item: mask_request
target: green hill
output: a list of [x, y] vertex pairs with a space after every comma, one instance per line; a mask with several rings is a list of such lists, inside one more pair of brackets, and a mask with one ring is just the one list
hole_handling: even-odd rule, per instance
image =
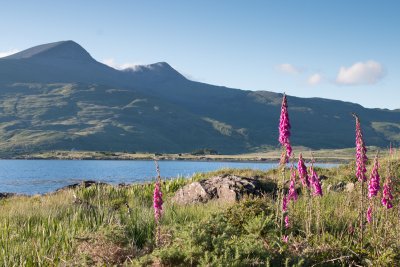
[[[166, 63], [162, 62], [121, 71], [116, 70], [96, 61], [79, 45], [71, 41], [64, 41], [31, 48], [0, 60], [0, 153], [7, 154], [33, 152], [58, 149], [162, 152], [188, 152], [204, 148], [214, 149], [222, 153], [236, 153], [253, 151], [265, 147], [277, 147], [277, 127], [280, 109], [281, 94], [264, 91], [248, 91], [211, 85], [188, 80]], [[292, 142], [296, 145], [314, 148], [340, 148], [354, 146], [354, 123], [350, 113], [356, 112], [362, 119], [367, 145], [388, 146], [389, 142], [400, 142], [400, 110], [368, 109], [353, 103], [317, 98], [288, 97], [289, 109], [292, 126]]]

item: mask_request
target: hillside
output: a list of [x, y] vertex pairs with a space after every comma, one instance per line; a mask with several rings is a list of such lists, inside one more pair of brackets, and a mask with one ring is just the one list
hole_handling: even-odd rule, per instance
[[[203, 148], [213, 148], [222, 153], [237, 153], [248, 152], [267, 147], [277, 147], [277, 125], [280, 109], [281, 94], [264, 91], [248, 91], [211, 85], [188, 80], [167, 63], [162, 62], [120, 71], [98, 62], [78, 44], [72, 41], [63, 41], [31, 48], [0, 60], [0, 151], [3, 155], [59, 149], [162, 152], [166, 153], [187, 152]], [[350, 113], [356, 112], [362, 120], [367, 145], [388, 146], [389, 142], [400, 142], [400, 110], [368, 109], [353, 103], [317, 98], [288, 97], [293, 134], [292, 141], [295, 145], [317, 148], [341, 148], [354, 146], [354, 123]]]

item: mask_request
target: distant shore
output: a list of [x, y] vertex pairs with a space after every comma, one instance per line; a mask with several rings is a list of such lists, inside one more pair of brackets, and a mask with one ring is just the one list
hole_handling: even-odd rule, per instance
[[[160, 153], [139, 153], [119, 152], [97, 151], [53, 151], [33, 153], [8, 156], [4, 156], [0, 157], [2, 159], [40, 160], [44, 159], [49, 160], [152, 160], [156, 159], [162, 161], [208, 161], [241, 162], [264, 162], [269, 163], [278, 162], [280, 158], [280, 150], [271, 150], [266, 152], [262, 152], [231, 155], [195, 155], [188, 153], [178, 153], [174, 154]], [[323, 163], [347, 163], [354, 160], [354, 148], [336, 149], [331, 149], [311, 150], [307, 148], [294, 148], [294, 155], [297, 155], [302, 152], [304, 157], [310, 161], [312, 156], [316, 162]], [[386, 154], [385, 150], [374, 147], [369, 147], [369, 153], [374, 154], [379, 150], [381, 150], [380, 154]]]

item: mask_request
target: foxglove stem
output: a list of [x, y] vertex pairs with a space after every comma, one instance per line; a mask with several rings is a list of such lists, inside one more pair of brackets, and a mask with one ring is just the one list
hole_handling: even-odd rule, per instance
[[295, 186], [296, 172], [292, 164], [291, 171], [291, 176], [289, 189], [288, 193], [288, 197], [289, 201], [293, 201], [293, 202], [297, 201], [298, 197], [298, 195]]
[[279, 126], [279, 141], [281, 145], [285, 148], [284, 160], [280, 160], [286, 163], [287, 163], [292, 153], [292, 148], [290, 142], [290, 131], [291, 127], [289, 119], [287, 100], [287, 98], [285, 94], [283, 94]]
[[154, 215], [156, 223], [156, 245], [159, 245], [160, 243], [161, 236], [160, 221], [162, 213], [162, 207], [163, 203], [161, 187], [161, 178], [160, 173], [159, 166], [157, 161], [155, 161], [157, 176], [157, 180], [155, 184], [153, 195], [153, 201]]
[[368, 208], [366, 218], [367, 216], [367, 222], [370, 223], [372, 222], [372, 213], [373, 209], [372, 211], [372, 206], [369, 206]]
[[365, 196], [364, 184], [367, 179], [366, 176], [366, 164], [368, 159], [366, 154], [367, 150], [364, 142], [361, 124], [359, 117], [355, 114], [353, 114], [356, 121], [355, 139], [356, 151], [356, 176], [358, 180], [361, 184], [360, 193], [360, 208], [359, 215], [360, 223], [359, 221], [360, 229], [360, 239], [361, 248], [363, 248], [364, 230], [364, 200]]

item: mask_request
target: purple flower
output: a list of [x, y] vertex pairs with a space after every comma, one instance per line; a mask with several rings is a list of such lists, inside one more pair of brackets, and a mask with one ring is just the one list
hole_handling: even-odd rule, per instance
[[367, 216], [367, 222], [370, 223], [371, 223], [372, 219], [372, 208], [370, 205], [369, 208], [368, 207], [366, 218]]
[[289, 236], [285, 235], [286, 236], [282, 236], [282, 240], [284, 243], [288, 243], [288, 240]]
[[286, 151], [285, 160], [282, 162], [287, 162], [290, 157], [292, 153], [292, 149], [289, 138], [290, 138], [290, 131], [291, 125], [290, 125], [288, 112], [287, 105], [287, 99], [285, 93], [283, 96], [280, 118], [279, 127], [279, 141], [282, 146], [285, 147]]
[[286, 212], [288, 207], [287, 208], [288, 203], [288, 199], [286, 195], [283, 196], [282, 205], [282, 211], [285, 212]]
[[162, 194], [160, 186], [160, 181], [157, 181], [155, 185], [153, 197], [153, 200], [154, 214], [156, 222], [158, 223], [161, 217], [163, 200], [162, 199]]
[[291, 170], [291, 176], [289, 189], [288, 194], [288, 199], [292, 201], [297, 201], [298, 197], [297, 190], [296, 192], [295, 186], [296, 172], [292, 165]]
[[285, 228], [289, 228], [290, 226], [289, 216], [287, 214], [284, 219], [285, 224]]
[[373, 168], [371, 172], [370, 178], [368, 186], [368, 196], [371, 200], [372, 197], [377, 195], [379, 190], [380, 190], [380, 177], [378, 172], [379, 166], [378, 160], [378, 156], [376, 156], [374, 162]]
[[310, 168], [310, 183], [313, 187], [314, 190], [313, 195], [316, 196], [321, 196], [323, 195], [322, 190], [321, 184], [319, 178], [319, 177], [313, 167], [313, 165], [311, 165]]
[[368, 159], [366, 154], [367, 150], [364, 143], [362, 131], [360, 121], [357, 115], [353, 114], [356, 120], [356, 175], [359, 181], [365, 181], [367, 180], [366, 173], [366, 163]]
[[308, 187], [310, 186], [309, 181], [307, 170], [307, 166], [306, 168], [301, 152], [299, 155], [298, 167], [299, 177], [301, 181], [303, 186], [307, 186]]
[[391, 201], [393, 198], [393, 196], [391, 192], [391, 183], [390, 178], [388, 178], [385, 183], [383, 187], [383, 194], [381, 202], [387, 209], [391, 209], [393, 206], [392, 202]]

